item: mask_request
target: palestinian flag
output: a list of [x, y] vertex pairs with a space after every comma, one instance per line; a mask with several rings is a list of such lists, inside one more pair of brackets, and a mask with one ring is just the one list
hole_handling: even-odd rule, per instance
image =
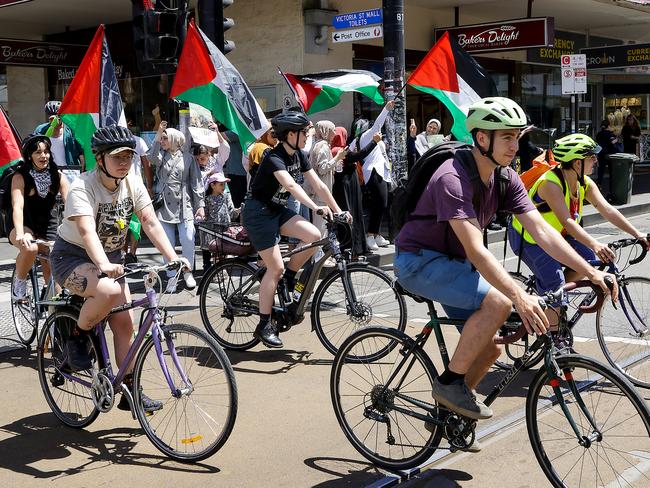
[[237, 70], [195, 24], [192, 20], [188, 26], [187, 33], [171, 92], [170, 97], [200, 105], [211, 111], [213, 117], [238, 135], [244, 151], [268, 130], [269, 124], [254, 96]]
[[289, 85], [306, 114], [313, 114], [334, 107], [339, 103], [342, 94], [348, 92], [358, 92], [373, 100], [378, 105], [384, 105], [384, 99], [379, 91], [379, 77], [370, 71], [360, 70], [334, 70], [310, 74], [298, 75], [280, 72]]
[[3, 107], [0, 104], [0, 175], [6, 169], [17, 162], [22, 158], [20, 150], [20, 146], [19, 137], [15, 129], [11, 123]]
[[489, 75], [477, 62], [458, 45], [455, 39], [451, 38], [446, 31], [413, 72], [407, 81], [413, 88], [432, 95], [439, 99], [452, 114], [454, 121], [451, 131], [454, 136], [459, 140], [471, 143], [472, 139], [465, 127], [465, 121], [469, 106], [474, 102], [482, 98], [497, 95], [496, 87]]
[[95, 160], [90, 144], [93, 133], [99, 128], [111, 125], [118, 125], [126, 127], [126, 122], [119, 89], [105, 35], [104, 26], [100, 25], [64, 98], [58, 113], [63, 122], [71, 128], [76, 138], [84, 149], [85, 164], [87, 171], [95, 167]]

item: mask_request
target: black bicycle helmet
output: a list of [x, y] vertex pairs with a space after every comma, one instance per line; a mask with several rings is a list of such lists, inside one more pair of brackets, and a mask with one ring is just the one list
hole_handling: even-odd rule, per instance
[[300, 112], [289, 111], [289, 112], [282, 113], [275, 116], [271, 119], [271, 124], [277, 138], [282, 141], [286, 141], [286, 137], [289, 131], [297, 132], [309, 126], [309, 121], [305, 114]]
[[61, 105], [61, 101], [51, 100], [53, 101], [49, 101], [45, 104], [44, 109], [45, 113], [48, 118], [53, 116], [57, 114], [59, 109]]
[[125, 148], [135, 150], [136, 145], [136, 141], [133, 135], [129, 129], [125, 127], [114, 125], [110, 125], [99, 129], [94, 133], [91, 142], [91, 146], [94, 153], [97, 154], [103, 153], [120, 148]]

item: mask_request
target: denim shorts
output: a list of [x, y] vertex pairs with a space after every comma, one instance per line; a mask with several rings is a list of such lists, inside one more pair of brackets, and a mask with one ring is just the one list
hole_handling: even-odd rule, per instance
[[[64, 287], [65, 282], [71, 273], [80, 265], [89, 263], [94, 264], [84, 248], [68, 242], [58, 236], [50, 254], [50, 260], [53, 277], [55, 282]], [[122, 250], [118, 250], [106, 254], [109, 262], [115, 264], [123, 264]]]
[[285, 207], [277, 208], [262, 202], [253, 198], [246, 198], [242, 215], [243, 219], [243, 224], [248, 232], [251, 242], [257, 251], [262, 251], [271, 248], [279, 243], [280, 239], [280, 227], [298, 214], [293, 210]]
[[[521, 234], [510, 225], [508, 231], [508, 238], [512, 249], [515, 254], [521, 257], [522, 261], [528, 266], [536, 278], [536, 287], [539, 294], [549, 291], [554, 291], [565, 284], [564, 266], [548, 254], [538, 244], [532, 244], [524, 240], [522, 245], [522, 241]], [[596, 259], [595, 253], [589, 248], [576, 240], [570, 236], [564, 236], [567, 243], [582, 257], [587, 261]]]
[[394, 271], [400, 284], [409, 291], [432, 300], [441, 304], [449, 318], [466, 320], [480, 307], [491, 286], [472, 266], [468, 260], [450, 259], [448, 255], [436, 251], [423, 249], [415, 253], [398, 251], [394, 263]]

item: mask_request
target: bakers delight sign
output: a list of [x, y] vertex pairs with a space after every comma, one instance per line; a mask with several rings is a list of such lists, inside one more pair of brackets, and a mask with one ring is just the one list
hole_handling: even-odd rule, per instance
[[435, 30], [436, 41], [446, 32], [456, 39], [459, 45], [468, 52], [475, 52], [524, 49], [545, 46], [552, 46], [554, 38], [553, 17], [540, 18], [520, 19], [488, 24], [478, 24], [459, 27], [447, 27]]

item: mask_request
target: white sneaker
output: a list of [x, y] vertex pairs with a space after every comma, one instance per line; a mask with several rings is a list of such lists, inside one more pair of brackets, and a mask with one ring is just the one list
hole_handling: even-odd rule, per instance
[[176, 292], [177, 284], [177, 279], [178, 278], [174, 277], [169, 279], [167, 286], [165, 290], [166, 293], [172, 294]]
[[16, 278], [13, 283], [12, 290], [12, 299], [15, 301], [21, 301], [25, 299], [26, 295], [27, 281]]
[[367, 245], [369, 250], [372, 251], [376, 251], [380, 248], [379, 247], [377, 244], [374, 236], [368, 236], [367, 239]]
[[331, 257], [330, 257], [325, 261], [324, 266], [326, 268], [331, 268], [336, 267], [337, 264], [335, 259]]
[[385, 247], [389, 245], [390, 243], [390, 241], [386, 239], [382, 236], [378, 234], [378, 235], [375, 236], [375, 243], [380, 247]]
[[185, 283], [187, 289], [191, 290], [195, 288], [196, 286], [196, 282], [191, 272], [188, 271], [183, 274], [183, 276]]

